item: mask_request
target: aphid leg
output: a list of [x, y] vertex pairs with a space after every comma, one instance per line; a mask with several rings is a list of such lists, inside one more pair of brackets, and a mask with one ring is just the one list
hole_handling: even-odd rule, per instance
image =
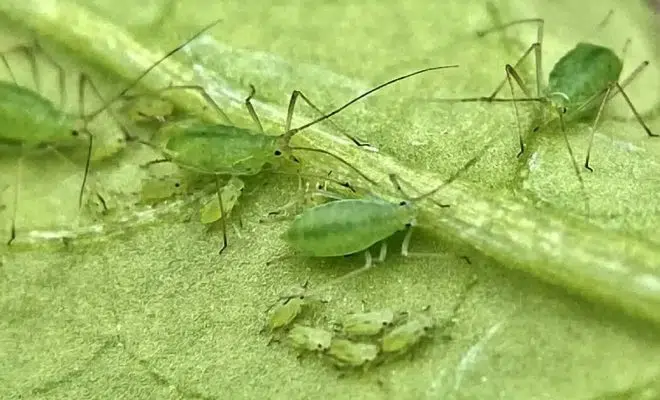
[[591, 134], [584, 166], [588, 170], [593, 172], [593, 170], [589, 165], [590, 155], [596, 128], [602, 113], [605, 106], [616, 94], [621, 93], [638, 122], [646, 132], [649, 137], [658, 137], [659, 135], [652, 132], [632, 103], [629, 97], [624, 91], [624, 87], [630, 83], [643, 69], [649, 65], [649, 61], [643, 61], [622, 83], [616, 82], [610, 82], [604, 90], [605, 94], [601, 91], [597, 93], [582, 104], [574, 112], [578, 112], [594, 101], [602, 96], [602, 100], [592, 126]]
[[[354, 277], [363, 273], [369, 270], [374, 267], [374, 264], [372, 256], [369, 250], [365, 250], [364, 254], [365, 256], [365, 264], [361, 267], [357, 269], [338, 277], [333, 279], [307, 294], [306, 295], [308, 298], [310, 295], [316, 295], [326, 289], [336, 284], [349, 278]], [[381, 250], [381, 253], [387, 250]], [[383, 243], [384, 247], [387, 245]]]
[[[87, 128], [88, 121], [84, 121], [84, 125], [80, 131], [88, 135], [88, 149], [83, 179], [79, 194], [79, 209], [82, 205], [82, 201], [86, 182], [90, 166], [93, 141], [93, 136]], [[78, 88], [79, 92], [79, 99], [78, 103], [81, 116], [84, 115], [84, 104], [85, 82], [95, 89], [95, 87], [85, 74], [79, 74], [79, 84]], [[97, 91], [96, 92], [103, 102], [103, 99]], [[72, 134], [77, 135], [76, 130]]]
[[381, 246], [378, 259], [377, 258], [377, 262], [381, 263], [385, 261], [387, 254], [387, 249], [386, 242], [382, 241], [384, 242], [381, 242]]
[[[36, 50], [40, 52], [49, 63], [57, 70], [58, 74], [58, 84], [60, 91], [60, 97], [59, 101], [60, 109], [64, 109], [67, 100], [66, 97], [65, 82], [66, 76], [66, 72], [63, 67], [50, 56], [47, 52], [43, 51], [39, 42], [35, 42], [34, 46]], [[40, 81], [36, 80], [35, 84], [38, 88], [37, 91], [40, 92], [39, 85], [40, 87]]]
[[589, 216], [590, 212], [589, 201], [584, 182], [580, 169], [575, 158], [574, 153], [570, 144], [566, 131], [563, 114], [565, 110], [561, 110], [557, 109], [557, 112], [563, 137], [570, 156], [573, 167], [580, 184], [584, 196], [586, 216]]
[[[273, 222], [278, 222], [292, 219], [293, 215], [286, 211], [292, 208], [297, 207], [304, 203], [307, 193], [309, 189], [309, 183], [306, 184], [304, 189], [303, 186], [302, 176], [298, 174], [298, 187], [296, 191], [296, 195], [288, 202], [284, 205], [272, 211], [268, 212], [267, 219], [263, 219], [263, 218], [259, 220], [260, 223]], [[297, 212], [292, 213], [295, 215]]]
[[25, 46], [19, 46], [19, 47], [11, 49], [7, 51], [0, 53], [0, 59], [8, 72], [13, 82], [18, 86], [18, 83], [6, 57], [6, 55], [19, 50], [20, 49]]
[[202, 97], [205, 102], [212, 107], [214, 111], [224, 119], [229, 125], [234, 125], [230, 118], [227, 115], [213, 99], [208, 93], [205, 88], [199, 85], [171, 85], [167, 87], [159, 89], [152, 93], [160, 93], [168, 91], [177, 90], [190, 90], [195, 92]]
[[[290, 126], [292, 121], [293, 109], [295, 105], [298, 95], [313, 109], [320, 115], [322, 116], [326, 114], [322, 110], [309, 100], [309, 98], [299, 90], [294, 90], [291, 95], [289, 106], [290, 112], [287, 113], [287, 118], [285, 127], [285, 131], [290, 130]], [[347, 133], [333, 120], [329, 120], [329, 121], [333, 127], [359, 147], [373, 147], [371, 144], [361, 141], [357, 138]]]
[[257, 127], [260, 133], [265, 133], [263, 127], [257, 114], [253, 106], [251, 101], [256, 93], [256, 89], [254, 85], [249, 84], [250, 89], [250, 93], [244, 101], [245, 106], [253, 121]]
[[[401, 189], [401, 187], [398, 181], [400, 178], [395, 174], [390, 174], [389, 177], [394, 186], [407, 198], [413, 201], [417, 201], [428, 198], [437, 192], [445, 186], [451, 183], [473, 166], [480, 159], [483, 154], [490, 146], [490, 142], [481, 148], [479, 152], [459, 169], [456, 171], [447, 179], [441, 184], [432, 190], [413, 198], [406, 195]], [[449, 205], [444, 205], [431, 199], [436, 204], [438, 204], [442, 207], [449, 207]]]
[[596, 25], [595, 29], [595, 33], [597, 33], [601, 31], [610, 21], [610, 20], [614, 13], [614, 9], [610, 9], [604, 18]]
[[163, 158], [161, 159], [157, 159], [149, 161], [145, 163], [140, 166], [142, 168], [147, 168], [152, 165], [162, 163], [169, 163], [173, 161]]
[[[322, 288], [326, 288], [334, 285], [337, 283], [349, 278], [354, 277], [363, 273], [371, 269], [374, 265], [373, 259], [371, 254], [369, 250], [364, 251], [365, 258], [365, 262], [364, 266], [345, 274], [330, 281], [323, 285]], [[381, 253], [386, 252], [386, 248], [384, 251], [381, 246]], [[386, 247], [386, 243], [382, 242], [382, 246]], [[318, 289], [315, 291], [319, 291], [322, 289]]]
[[511, 65], [507, 64], [505, 67], [507, 80], [510, 90], [512, 98], [515, 100], [511, 103], [513, 107], [517, 130], [518, 131], [520, 151], [517, 155], [518, 159], [524, 152], [524, 144], [522, 130], [520, 122], [519, 113], [515, 97], [513, 84], [511, 80], [512, 75], [518, 77], [515, 71]]
[[221, 194], [221, 187], [218, 175], [215, 175], [216, 190], [219, 203], [221, 218], [221, 225], [223, 233], [223, 244], [220, 249], [218, 254], [222, 254], [222, 253], [226, 248], [228, 244], [226, 229], [226, 212], [224, 209], [223, 202]]
[[132, 89], [152, 70], [171, 56], [179, 51], [198, 37], [222, 21], [222, 17], [213, 21], [194, 34], [187, 40], [167, 53], [141, 73], [131, 84], [126, 87], [103, 106], [88, 116], [91, 118], [104, 110], [109, 105], [120, 99]]
[[624, 62], [627, 55], [627, 53], [632, 42], [632, 41], [629, 37], [624, 44], [623, 48], [622, 49], [620, 59]]
[[19, 152], [20, 152], [17, 163], [16, 172], [15, 186], [14, 193], [14, 201], [12, 213], [12, 217], [10, 238], [6, 245], [10, 246], [16, 237], [16, 220], [20, 189], [20, 185], [22, 173], [23, 155], [23, 146], [21, 146]]
[[41, 93], [41, 75], [38, 69], [38, 64], [36, 61], [35, 49], [39, 48], [36, 41], [33, 45], [19, 45], [1, 53], [1, 56], [3, 63], [7, 69], [14, 83], [18, 84], [11, 68], [6, 58], [6, 54], [17, 53], [22, 54], [27, 60], [31, 70], [34, 86], [37, 92]]
[[314, 120], [296, 128], [290, 128], [290, 121], [296, 101], [293, 92], [290, 100], [287, 118], [287, 128], [285, 132], [282, 136], [282, 140], [286, 143], [289, 150], [301, 150], [326, 154], [334, 158], [350, 168], [374, 186], [378, 186], [377, 182], [368, 177], [354, 166], [339, 156], [332, 153], [326, 150], [306, 147], [300, 147], [288, 146], [288, 144], [293, 136], [307, 128], [330, 118], [365, 97], [387, 86], [410, 77], [431, 71], [449, 68], [455, 68], [459, 65], [446, 65], [444, 66], [432, 67], [419, 70], [407, 74], [387, 81], [368, 90], [339, 107], [330, 112], [319, 117]]
[[[505, 29], [511, 26], [526, 23], [537, 23], [537, 39], [516, 63], [513, 68], [517, 68], [520, 64], [528, 55], [533, 49], [535, 53], [536, 79], [536, 96], [539, 97], [541, 96], [542, 83], [541, 82], [543, 76], [542, 65], [542, 47], [544, 27], [544, 20], [540, 18], [531, 18], [512, 21], [508, 23], [485, 30], [476, 32], [478, 36], [482, 37], [488, 34], [496, 31]], [[506, 82], [504, 79], [489, 97], [490, 100], [494, 99], [497, 94], [503, 87]]]

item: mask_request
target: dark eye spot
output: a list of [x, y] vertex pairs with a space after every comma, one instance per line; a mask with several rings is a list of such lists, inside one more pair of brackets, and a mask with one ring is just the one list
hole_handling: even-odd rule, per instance
[[323, 345], [319, 343], [318, 345], [317, 343], [317, 348], [320, 349], [324, 348], [323, 347]]
[[78, 137], [79, 133], [77, 130], [72, 130], [71, 132], [72, 136], [76, 137], [77, 135]]
[[384, 327], [388, 326], [389, 325], [387, 321], [383, 321], [382, 324]]
[[275, 150], [274, 155], [276, 156], [280, 156], [282, 154], [280, 150]]
[[175, 182], [175, 187], [178, 187], [176, 188], [180, 187], [180, 183], [179, 182]]
[[407, 205], [407, 202], [406, 201], [402, 201], [398, 204], [401, 206], [403, 206]]

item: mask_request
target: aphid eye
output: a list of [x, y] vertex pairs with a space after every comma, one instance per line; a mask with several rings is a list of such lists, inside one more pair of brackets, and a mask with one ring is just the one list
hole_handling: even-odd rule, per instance
[[561, 111], [565, 114], [567, 112], [567, 108], [566, 107], [562, 107]]
[[176, 188], [180, 187], [180, 183], [179, 182], [175, 182], [175, 187], [178, 187]]
[[317, 347], [318, 349], [322, 349], [323, 347], [323, 345], [319, 343], [318, 342]]
[[386, 321], [383, 321], [382, 324], [382, 326], [386, 327], [387, 326], [390, 324]]
[[80, 133], [76, 130], [72, 130], [71, 132], [72, 136], [77, 137], [79, 134]]
[[280, 156], [282, 153], [279, 149], [277, 150], [275, 150], [274, 155], [276, 156]]
[[407, 205], [407, 202], [406, 201], [402, 201], [398, 204], [401, 206], [403, 206]]

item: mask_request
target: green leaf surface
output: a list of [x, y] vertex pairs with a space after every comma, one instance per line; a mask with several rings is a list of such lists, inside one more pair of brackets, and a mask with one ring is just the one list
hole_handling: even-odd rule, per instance
[[[382, 398], [533, 399], [654, 398], [657, 394], [660, 308], [659, 164], [660, 140], [647, 137], [619, 95], [613, 100], [596, 132], [592, 161], [595, 172], [583, 174], [591, 211], [585, 218], [583, 196], [559, 130], [551, 128], [527, 136], [527, 153], [517, 160], [517, 128], [510, 104], [451, 104], [429, 101], [435, 98], [488, 95], [504, 76], [504, 64], [514, 62], [536, 38], [534, 26], [522, 26], [478, 39], [474, 32], [502, 21], [539, 16], [545, 19], [543, 66], [545, 72], [579, 40], [595, 41], [619, 51], [628, 37], [633, 41], [625, 58], [624, 77], [646, 58], [651, 64], [626, 90], [654, 132], [660, 132], [657, 30], [652, 14], [643, 3], [585, 2], [501, 1], [491, 8], [482, 2], [301, 2], [268, 4], [261, 2], [145, 2], [139, 7], [98, 0], [83, 6], [67, 1], [8, 1], [1, 5], [3, 48], [36, 37], [67, 71], [68, 110], [76, 112], [76, 73], [87, 72], [108, 99], [151, 63], [213, 19], [224, 18], [219, 25], [154, 70], [142, 81], [141, 89], [157, 89], [172, 83], [202, 84], [235, 123], [253, 126], [242, 105], [252, 83], [258, 88], [255, 105], [267, 130], [280, 133], [290, 91], [300, 89], [325, 111], [391, 77], [431, 65], [459, 64], [461, 68], [436, 71], [392, 86], [346, 110], [334, 119], [344, 130], [378, 145], [378, 154], [360, 150], [341, 140], [335, 127], [325, 122], [296, 137], [296, 143], [331, 149], [380, 183], [372, 188], [345, 167], [320, 156], [303, 158], [316, 171], [331, 165], [333, 173], [377, 194], [391, 194], [386, 174], [395, 172], [421, 192], [436, 186], [487, 146], [476, 165], [462, 178], [433, 197], [450, 208], [423, 202], [411, 250], [443, 253], [437, 258], [406, 258], [396, 255], [401, 237], [391, 239], [386, 264], [335, 287], [318, 323], [367, 307], [417, 311], [427, 306], [436, 320], [454, 318], [452, 330], [438, 333], [411, 357], [343, 377], [316, 357], [300, 358], [283, 343], [266, 344], [268, 338], [259, 334], [267, 308], [281, 293], [309, 279], [313, 287], [361, 266], [362, 256], [333, 259], [289, 258], [267, 265], [266, 261], [290, 252], [280, 237], [287, 224], [260, 224], [257, 220], [290, 199], [297, 187], [297, 178], [267, 173], [248, 180], [237, 212], [229, 219], [229, 248], [219, 257], [220, 231], [202, 226], [193, 194], [148, 210], [132, 205], [148, 175], [139, 165], [156, 155], [140, 145], [120, 143], [120, 130], [109, 114], [94, 122], [95, 148], [90, 187], [104, 194], [112, 214], [103, 216], [91, 195], [82, 214], [77, 211], [77, 192], [82, 176], [81, 150], [25, 152], [17, 218], [18, 242], [0, 258], [0, 398]], [[2, 149], [0, 164], [1, 218], [8, 230], [12, 213], [17, 149]], [[580, 165], [588, 144], [590, 122], [572, 124], [568, 133]], [[182, 91], [170, 97], [180, 108], [213, 118], [194, 94]], [[535, 106], [520, 104], [522, 126], [528, 133], [539, 118]], [[476, 275], [478, 283], [456, 315], [450, 315], [464, 288]], [[69, 245], [43, 240], [68, 230], [79, 234]], [[316, 115], [301, 106], [294, 127]], [[521, 65], [524, 79], [533, 82], [533, 62]], [[23, 82], [30, 77], [18, 58], [12, 60]], [[616, 11], [600, 32], [594, 30], [611, 7]], [[86, 94], [85, 105], [93, 110], [103, 102]], [[58, 94], [54, 83], [45, 90], [53, 98]]]

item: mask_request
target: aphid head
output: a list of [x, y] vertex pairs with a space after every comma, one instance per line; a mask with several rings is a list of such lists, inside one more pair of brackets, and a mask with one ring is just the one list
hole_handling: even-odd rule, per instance
[[570, 98], [565, 93], [561, 92], [553, 92], [548, 94], [547, 98], [551, 106], [559, 112], [563, 114], [567, 112], [567, 105], [570, 104]]

